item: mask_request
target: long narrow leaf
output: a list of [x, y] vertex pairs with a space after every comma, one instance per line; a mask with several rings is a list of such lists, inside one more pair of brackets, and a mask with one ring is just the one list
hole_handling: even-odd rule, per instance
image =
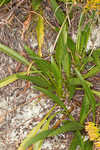
[[96, 102], [95, 98], [91, 90], [87, 84], [82, 76], [77, 69], [74, 70], [76, 71], [78, 78], [79, 76], [79, 78], [81, 82], [85, 92], [91, 104], [93, 115], [93, 119], [95, 122], [95, 114]]
[[[69, 84], [72, 86], [82, 85], [81, 84], [81, 82], [79, 78], [72, 78], [69, 80]], [[86, 82], [90, 88], [91, 87], [93, 86], [91, 82], [90, 84], [90, 82], [86, 80]]]
[[23, 141], [19, 147], [18, 150], [25, 150], [34, 143], [30, 140], [34, 138], [34, 137], [40, 129], [43, 124], [44, 124], [46, 120], [55, 108], [56, 106], [56, 105], [53, 107], [52, 108], [43, 119], [43, 120], [39, 122], [37, 126], [32, 129], [27, 136]]
[[[58, 113], [54, 113], [56, 114], [51, 115], [42, 128], [41, 130], [40, 128], [40, 132], [47, 130], [48, 130], [49, 126], [49, 125], [51, 121], [56, 115]], [[34, 144], [34, 150], [41, 150], [42, 146], [44, 140], [42, 140], [38, 141], [38, 142]]]
[[[36, 136], [30, 139], [32, 140], [28, 141], [28, 146], [29, 146], [37, 142], [46, 138], [47, 137], [53, 136], [63, 133], [73, 131], [77, 131], [77, 129], [80, 130], [82, 130], [83, 126], [78, 122], [74, 121], [66, 121], [66, 123], [60, 127], [56, 129], [51, 129], [44, 131], [41, 132]], [[26, 150], [24, 149], [17, 149], [20, 150]]]
[[93, 150], [93, 143], [89, 141], [86, 141], [84, 144], [85, 150]]
[[17, 75], [18, 78], [30, 81], [37, 86], [47, 88], [51, 86], [51, 83], [47, 80], [43, 79], [42, 77], [37, 75], [38, 76], [29, 76], [21, 75]]
[[59, 7], [59, 6], [56, 1], [57, 0], [50, 0], [51, 6], [53, 10], [58, 21], [61, 26], [65, 18], [65, 16], [63, 12]]
[[74, 136], [72, 140], [70, 145], [69, 150], [76, 150], [77, 146], [80, 144], [78, 139], [77, 136]]
[[44, 21], [42, 16], [38, 16], [38, 21], [36, 29], [37, 34], [38, 46], [38, 54], [41, 58], [42, 56], [42, 49], [41, 51], [44, 40]]
[[67, 44], [68, 48], [71, 50], [71, 53], [74, 59], [75, 59], [75, 57], [76, 45], [74, 41], [72, 39], [68, 33], [67, 38]]
[[29, 63], [31, 62], [28, 62], [26, 58], [20, 55], [19, 53], [12, 49], [0, 43], [0, 51], [8, 55], [9, 56], [10, 56], [18, 61], [19, 61], [24, 64], [27, 65], [31, 64]]
[[70, 53], [66, 52], [65, 57], [64, 55], [63, 65], [64, 71], [66, 74], [67, 80], [69, 80], [69, 79], [71, 76], [70, 77], [71, 73], [71, 58]]
[[39, 57], [34, 51], [27, 46], [25, 44], [24, 48], [27, 53], [30, 57], [31, 58], [34, 60], [34, 57]]
[[41, 2], [44, 0], [32, 0], [32, 7], [35, 11], [38, 10], [41, 4]]
[[60, 100], [59, 97], [54, 94], [48, 90], [44, 89], [45, 88], [35, 87], [36, 89], [42, 92], [52, 99], [55, 103], [62, 107], [64, 110], [68, 112], [68, 111], [64, 103], [62, 103], [64, 102]]
[[88, 115], [89, 110], [90, 102], [87, 96], [85, 95], [82, 103], [80, 115], [80, 123], [83, 124]]
[[61, 67], [61, 66], [63, 59], [65, 53], [66, 55], [67, 41], [67, 29], [66, 20], [64, 20], [63, 24], [59, 33], [58, 32], [59, 36], [56, 46], [56, 60], [59, 66], [60, 69]]
[[[18, 76], [26, 75], [28, 73], [26, 72], [19, 72], [21, 73], [17, 73], [9, 76], [1, 80], [0, 81], [0, 88], [1, 88], [8, 85], [9, 84], [17, 80], [18, 79], [20, 78]], [[32, 73], [38, 73], [35, 71], [31, 72], [30, 71], [30, 75]]]
[[51, 63], [51, 67], [52, 75], [54, 76], [55, 80], [55, 82], [57, 90], [58, 95], [61, 96], [62, 90], [62, 75], [60, 70], [54, 60], [52, 56], [51, 58], [52, 59]]
[[89, 71], [85, 74], [83, 75], [84, 79], [91, 77], [95, 75], [100, 72], [100, 65], [98, 66], [93, 67], [90, 71]]

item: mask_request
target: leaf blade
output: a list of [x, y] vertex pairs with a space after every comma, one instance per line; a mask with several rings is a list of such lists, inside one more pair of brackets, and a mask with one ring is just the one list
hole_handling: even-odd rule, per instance
[[21, 56], [19, 53], [8, 47], [0, 43], [0, 51], [8, 55], [9, 56], [10, 56], [18, 61], [19, 61], [24, 64], [27, 65], [29, 65], [30, 64], [25, 57]]
[[38, 49], [39, 47], [38, 51], [38, 55], [41, 57], [42, 57], [42, 53], [41, 49], [44, 41], [44, 22], [43, 17], [39, 15], [38, 18], [38, 22], [36, 28], [37, 35], [38, 45]]

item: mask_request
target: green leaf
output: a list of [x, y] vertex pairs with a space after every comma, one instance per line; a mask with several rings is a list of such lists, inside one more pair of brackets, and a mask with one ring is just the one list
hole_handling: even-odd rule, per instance
[[66, 74], [67, 80], [70, 80], [68, 79], [72, 76], [70, 76], [71, 72], [71, 58], [70, 53], [66, 52], [66, 53], [63, 59], [63, 65], [64, 71]]
[[51, 69], [51, 65], [50, 62], [47, 61], [41, 58], [35, 58], [34, 56], [34, 61], [36, 64], [38, 69], [44, 73], [44, 74], [48, 74]]
[[39, 75], [35, 76], [28, 76], [22, 75], [18, 75], [16, 76], [20, 79], [22, 79], [30, 81], [37, 86], [41, 87], [48, 88], [51, 86], [51, 83], [48, 81], [44, 79], [40, 76]]
[[91, 24], [89, 23], [87, 24], [85, 25], [87, 26], [85, 26], [83, 31], [81, 31], [80, 36], [80, 40], [79, 47], [80, 55], [83, 56], [83, 53], [87, 52], [86, 51], [87, 45], [90, 35], [91, 28]]
[[[40, 132], [43, 131], [48, 130], [49, 126], [49, 125], [51, 121], [56, 115], [57, 113], [54, 114], [49, 117], [49, 118], [40, 130]], [[42, 140], [38, 141], [38, 142], [34, 144], [34, 150], [41, 150], [42, 146], [44, 140]]]
[[54, 60], [52, 56], [51, 59], [52, 59], [51, 62], [51, 67], [52, 75], [54, 76], [55, 80], [55, 82], [57, 90], [57, 94], [60, 96], [61, 96], [62, 90], [62, 75], [60, 70]]
[[93, 67], [90, 71], [89, 71], [85, 74], [83, 75], [84, 79], [91, 77], [95, 75], [100, 72], [100, 65], [98, 66]]
[[81, 150], [85, 150], [84, 143], [82, 137], [82, 136], [79, 130], [77, 130], [75, 134], [76, 134], [77, 139], [78, 139]]
[[64, 121], [64, 125], [63, 125], [52, 132], [51, 133], [49, 136], [53, 136], [63, 133], [73, 131], [71, 132], [75, 131], [74, 132], [78, 130], [82, 130], [83, 126], [77, 121], [64, 120], [63, 123]]
[[75, 59], [75, 55], [76, 45], [72, 39], [68, 34], [67, 37], [67, 45], [68, 47], [71, 51], [71, 53], [74, 59]]
[[87, 96], [85, 95], [82, 103], [80, 115], [80, 123], [83, 124], [88, 115], [90, 102]]
[[[69, 84], [72, 86], [82, 85], [81, 84], [81, 82], [79, 78], [72, 78], [69, 80]], [[90, 83], [90, 82], [86, 80], [85, 82], [87, 83], [89, 87], [93, 87], [92, 83]]]
[[89, 62], [93, 62], [93, 58], [90, 56], [86, 56], [86, 53], [84, 56], [86, 57], [82, 58], [82, 64], [80, 68], [80, 71], [84, 71], [86, 64], [87, 66]]
[[82, 35], [81, 34], [82, 30], [82, 26], [84, 22], [85, 17], [85, 13], [83, 11], [80, 16], [80, 18], [78, 26], [78, 30], [77, 37], [76, 46], [76, 50], [79, 54], [80, 48], [81, 37]]
[[34, 60], [34, 57], [39, 57], [34, 51], [27, 46], [25, 44], [24, 48], [27, 53], [30, 57], [31, 58]]
[[38, 124], [38, 125], [33, 128], [29, 133], [25, 139], [23, 141], [19, 147], [18, 150], [25, 150], [34, 143], [31, 142], [31, 141], [38, 132], [47, 119], [54, 109], [55, 109], [56, 105], [51, 108], [51, 109], [46, 115]]
[[42, 92], [48, 96], [48, 97], [52, 99], [53, 103], [54, 102], [60, 106], [66, 111], [68, 112], [68, 111], [64, 103], [62, 103], [64, 102], [60, 100], [59, 97], [54, 94], [48, 90], [44, 89], [45, 88], [35, 87], [36, 89]]
[[[9, 84], [17, 80], [18, 79], [20, 78], [17, 76], [26, 75], [28, 73], [26, 72], [19, 72], [21, 73], [17, 73], [9, 76], [1, 80], [0, 81], [0, 88], [1, 88], [8, 85]], [[29, 73], [36, 73], [36, 71], [32, 72]]]
[[57, 63], [60, 69], [61, 67], [61, 66], [64, 56], [65, 53], [66, 55], [67, 41], [67, 29], [66, 20], [64, 20], [63, 24], [58, 34], [59, 34], [59, 36], [56, 46], [56, 55], [55, 53]]
[[59, 22], [59, 23], [61, 26], [65, 18], [65, 16], [63, 12], [59, 7], [59, 6], [56, 1], [57, 0], [50, 0], [51, 6], [54, 12], [58, 22]]
[[69, 150], [76, 150], [77, 146], [80, 144], [78, 139], [76, 135], [75, 134], [74, 138], [73, 138], [69, 148]]
[[38, 45], [38, 54], [41, 58], [42, 56], [42, 49], [41, 51], [44, 40], [44, 21], [42, 16], [38, 16], [38, 22], [36, 28], [37, 35]]
[[81, 34], [82, 31], [82, 26], [84, 19], [85, 15], [84, 14], [86, 13], [82, 12], [80, 16], [80, 22], [79, 20], [78, 30], [76, 44], [76, 49], [75, 53], [76, 57], [75, 55], [75, 61], [76, 65], [78, 65], [79, 67], [80, 63], [80, 57], [81, 51], [80, 47], [81, 43], [80, 45], [81, 41], [82, 32]]
[[86, 141], [84, 144], [85, 150], [93, 150], [93, 143], [89, 141]]
[[80, 80], [85, 92], [87, 97], [88, 97], [88, 99], [90, 102], [92, 108], [93, 116], [93, 121], [95, 121], [95, 114], [96, 102], [95, 98], [91, 90], [86, 82], [82, 76], [77, 69], [75, 69], [76, 73]]
[[76, 90], [76, 86], [73, 86], [69, 84], [69, 81], [68, 83], [68, 92], [69, 94], [68, 99], [71, 100], [72, 99], [74, 95]]
[[93, 59], [94, 57], [94, 63], [95, 61], [96, 65], [100, 65], [100, 48], [95, 50], [94, 50], [92, 54]]
[[5, 4], [9, 3], [11, 0], [1, 0], [0, 3], [0, 7]]
[[100, 91], [94, 90], [92, 90], [93, 94], [98, 95], [96, 96], [100, 97]]
[[10, 56], [20, 62], [26, 65], [29, 65], [31, 63], [29, 62], [28, 62], [26, 58], [20, 55], [19, 53], [12, 49], [0, 43], [0, 51], [8, 55], [9, 56]]
[[78, 129], [75, 133], [74, 138], [72, 140], [69, 150], [76, 150], [78, 145], [79, 147], [80, 145], [81, 150], [87, 150], [85, 149], [86, 147], [85, 148], [84, 143], [82, 137], [82, 136], [79, 130]]
[[32, 9], [33, 7], [34, 11], [37, 11], [39, 8], [41, 4], [41, 2], [44, 0], [32, 0]]
[[[67, 132], [72, 131], [76, 131], [77, 129], [81, 130], [83, 127], [79, 122], [73, 121], [66, 121], [66, 123], [60, 127], [56, 129], [51, 129], [43, 131], [38, 134], [34, 137], [29, 140], [28, 141], [28, 145], [26, 146], [29, 146], [37, 142], [46, 138], [47, 137], [55, 136], [56, 135]], [[18, 149], [19, 150], [26, 150], [24, 149], [20, 149], [22, 148]], [[26, 148], [28, 147], [23, 146]]]

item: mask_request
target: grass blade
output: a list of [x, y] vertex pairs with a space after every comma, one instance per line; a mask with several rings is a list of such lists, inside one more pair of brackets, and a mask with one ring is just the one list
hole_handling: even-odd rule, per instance
[[85, 149], [86, 150], [93, 150], [93, 143], [89, 141], [86, 141], [84, 145]]
[[35, 76], [29, 76], [21, 75], [17, 75], [18, 78], [21, 79], [30, 81], [37, 86], [47, 88], [51, 87], [51, 83], [48, 81], [44, 79], [40, 76], [39, 75]]
[[44, 41], [44, 22], [43, 17], [39, 15], [38, 18], [38, 22], [36, 28], [37, 35], [38, 45], [38, 54], [41, 58], [42, 57], [42, 53], [41, 49]]
[[90, 102], [87, 96], [85, 95], [83, 99], [82, 106], [81, 106], [80, 119], [80, 123], [83, 124], [88, 115], [89, 110]]
[[31, 63], [29, 62], [28, 62], [26, 58], [22, 56], [17, 52], [10, 48], [0, 43], [0, 51], [8, 55], [9, 56], [10, 56], [14, 59], [15, 59], [20, 62], [26, 65], [29, 65]]
[[69, 150], [76, 150], [77, 146], [80, 144], [78, 139], [76, 135], [75, 134], [74, 138], [73, 138], [69, 148]]
[[33, 7], [34, 11], [37, 11], [39, 8], [41, 4], [41, 2], [44, 0], [32, 0], [32, 9]]
[[83, 31], [81, 31], [80, 36], [79, 50], [79, 54], [82, 56], [84, 55], [82, 54], [86, 52], [87, 45], [90, 35], [91, 28], [91, 24], [89, 23], [87, 24], [85, 25], [87, 26], [85, 26]]
[[65, 16], [63, 12], [59, 7], [59, 6], [56, 1], [57, 0], [50, 0], [51, 6], [54, 12], [55, 12], [55, 17], [56, 15], [57, 21], [58, 21], [60, 25], [62, 25], [65, 18]]
[[19, 147], [18, 150], [25, 150], [34, 143], [30, 141], [32, 140], [31, 139], [35, 138], [34, 137], [40, 129], [43, 124], [44, 124], [46, 120], [55, 108], [56, 106], [56, 105], [51, 108], [51, 109], [47, 114], [42, 120], [42, 121], [39, 122], [37, 126], [33, 128], [27, 136], [23, 141]]
[[[76, 86], [81, 85], [81, 82], [79, 78], [72, 78], [69, 80], [69, 84], [72, 86]], [[93, 87], [93, 84], [86, 80], [86, 84], [87, 83], [89, 87]]]
[[53, 75], [55, 79], [56, 89], [57, 87], [57, 93], [60, 98], [62, 91], [62, 75], [60, 70], [54, 60], [52, 56], [51, 60], [52, 58], [51, 65], [51, 70]]
[[11, 1], [9, 0], [1, 0], [0, 3], [0, 7], [5, 4], [9, 3]]
[[92, 56], [94, 59], [94, 63], [95, 61], [96, 65], [100, 65], [100, 49], [97, 49], [93, 51]]
[[79, 55], [80, 52], [80, 47], [81, 37], [81, 33], [82, 29], [81, 29], [84, 19], [85, 15], [83, 11], [80, 16], [80, 18], [78, 28], [77, 38], [76, 45], [76, 50]]
[[34, 57], [39, 57], [34, 51], [27, 46], [25, 44], [24, 48], [27, 53], [30, 57], [31, 58], [34, 60]]
[[61, 70], [61, 66], [63, 59], [65, 52], [66, 54], [67, 42], [67, 30], [66, 19], [65, 19], [58, 34], [59, 36], [56, 46], [56, 55], [55, 53], [56, 57], [56, 60], [59, 67]]
[[80, 80], [86, 94], [86, 95], [88, 98], [90, 102], [92, 108], [93, 116], [93, 120], [95, 123], [95, 113], [96, 105], [96, 101], [94, 96], [91, 90], [87, 84], [82, 76], [77, 69], [75, 69], [76, 73]]
[[66, 54], [63, 59], [63, 65], [64, 71], [66, 74], [67, 79], [68, 81], [71, 76], [71, 58], [70, 53], [66, 52]]
[[[26, 72], [19, 72], [21, 73], [17, 73], [7, 77], [1, 80], [0, 81], [0, 88], [1, 88], [8, 85], [9, 84], [17, 80], [18, 79], [20, 78], [17, 76], [26, 75], [28, 73]], [[38, 73], [35, 71], [31, 72], [30, 71], [30, 75], [32, 73]]]
[[68, 112], [68, 111], [64, 103], [62, 103], [64, 102], [60, 100], [59, 97], [54, 94], [48, 90], [44, 89], [45, 88], [35, 87], [36, 89], [42, 92], [47, 95], [47, 96], [53, 100], [53, 102], [54, 102], [60, 106], [66, 111]]
[[[48, 130], [49, 126], [49, 125], [51, 121], [56, 115], [58, 113], [54, 113], [56, 114], [51, 115], [44, 125], [43, 126], [41, 130], [40, 128], [40, 132], [47, 130]], [[38, 142], [34, 144], [34, 150], [41, 150], [42, 146], [44, 140], [42, 140], [38, 141]]]
[[64, 125], [63, 125], [52, 132], [51, 133], [49, 136], [53, 136], [63, 133], [73, 131], [71, 132], [75, 131], [74, 132], [78, 130], [82, 130], [83, 126], [77, 121], [75, 121], [65, 120], [64, 123]]
[[68, 47], [71, 51], [71, 53], [74, 59], [75, 59], [75, 55], [76, 45], [72, 39], [68, 34], [67, 37], [67, 45]]
[[[66, 121], [66, 123], [60, 127], [56, 129], [51, 129], [40, 132], [39, 134], [32, 138], [31, 139], [28, 144], [28, 146], [29, 146], [37, 142], [46, 138], [47, 137], [55, 136], [56, 135], [67, 132], [72, 131], [76, 131], [77, 129], [81, 130], [83, 127], [79, 122], [73, 121]], [[24, 149], [17, 149], [20, 150], [26, 150]]]
[[100, 72], [100, 65], [98, 66], [93, 67], [90, 71], [83, 75], [84, 79], [91, 77], [95, 75]]

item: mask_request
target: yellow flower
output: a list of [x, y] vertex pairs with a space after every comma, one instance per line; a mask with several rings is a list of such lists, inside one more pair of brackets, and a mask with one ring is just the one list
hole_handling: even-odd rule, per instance
[[96, 143], [94, 143], [96, 148], [98, 149], [99, 148], [100, 150], [100, 137], [94, 142]]
[[89, 9], [90, 10], [99, 10], [100, 12], [100, 0], [87, 0], [87, 2], [85, 6], [85, 8]]
[[100, 136], [99, 129], [98, 130], [97, 126], [94, 126], [96, 125], [92, 122], [88, 122], [86, 126], [85, 125], [85, 129], [88, 133], [90, 141], [94, 141], [95, 140]]

